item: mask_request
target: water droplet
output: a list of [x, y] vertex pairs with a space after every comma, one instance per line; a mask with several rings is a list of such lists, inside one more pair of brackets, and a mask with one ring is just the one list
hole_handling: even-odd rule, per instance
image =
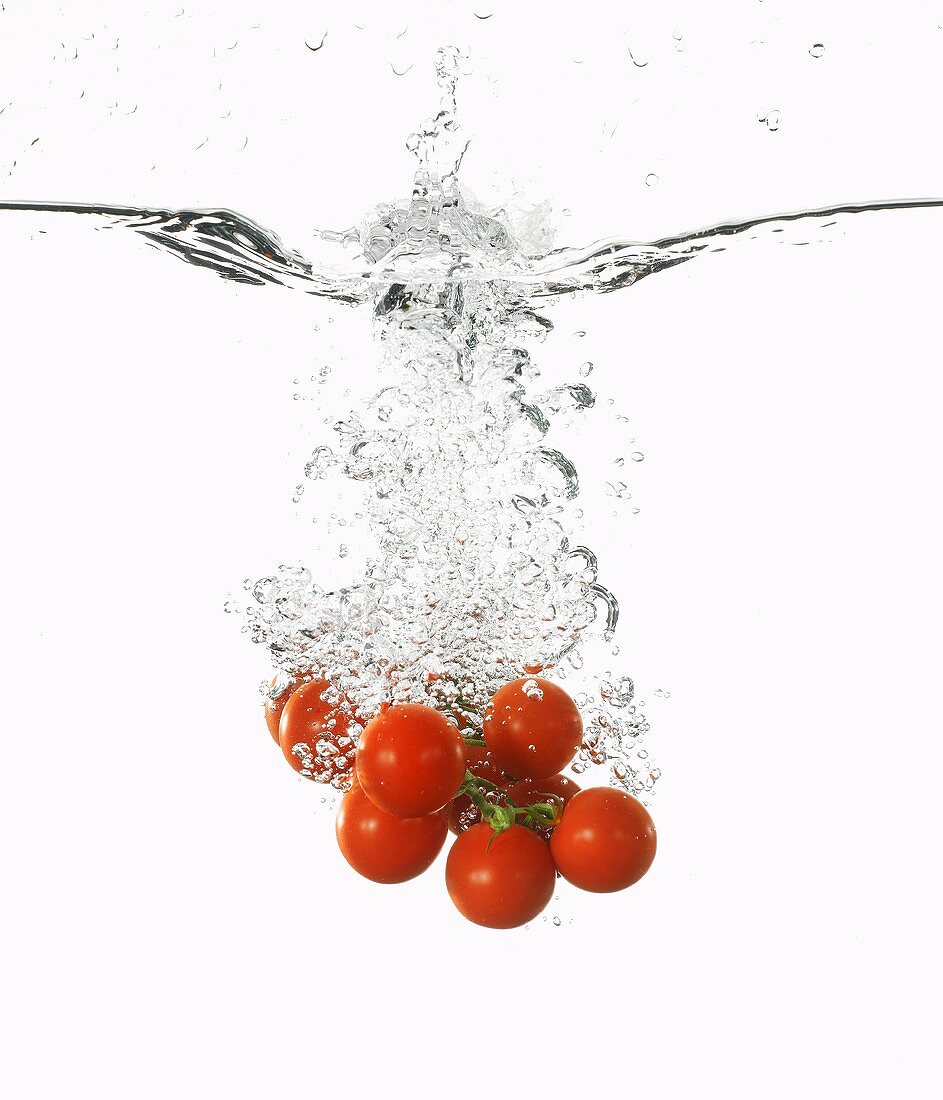
[[560, 927], [562, 923], [560, 916], [554, 916], [552, 920], [553, 926]]
[[595, 365], [590, 361], [586, 361], [580, 366], [579, 371], [580, 376], [585, 378], [590, 376], [592, 373]]
[[347, 545], [343, 543], [341, 543], [338, 548], [338, 555], [341, 559], [348, 557], [349, 549]]
[[651, 188], [657, 185], [659, 181], [659, 177], [655, 173], [651, 172], [645, 176], [645, 185]]
[[825, 51], [825, 47], [823, 43], [815, 43], [810, 47], [809, 52], [810, 56], [817, 59], [822, 57]]
[[645, 456], [642, 452], [636, 451], [631, 453], [629, 457], [630, 457], [633, 462], [639, 463], [643, 461]]

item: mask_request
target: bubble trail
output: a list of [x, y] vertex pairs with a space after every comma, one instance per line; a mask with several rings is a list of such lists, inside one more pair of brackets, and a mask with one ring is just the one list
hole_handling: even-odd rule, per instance
[[[540, 348], [554, 328], [544, 311], [565, 294], [611, 292], [690, 260], [762, 238], [798, 245], [841, 232], [857, 214], [943, 208], [941, 198], [854, 203], [724, 223], [643, 243], [615, 236], [586, 246], [541, 251], [516, 238], [499, 215], [473, 207], [464, 197], [457, 177], [469, 143], [461, 134], [456, 99], [459, 53], [448, 46], [436, 54], [439, 109], [406, 143], [418, 161], [412, 191], [406, 202], [380, 204], [355, 228], [317, 233], [307, 252], [322, 250], [324, 258], [311, 260], [250, 219], [226, 209], [180, 210], [60, 203], [3, 202], [0, 211], [53, 221], [64, 214], [83, 217], [93, 229], [130, 229], [150, 245], [237, 283], [282, 286], [371, 310], [384, 385], [372, 401], [337, 418], [330, 438], [317, 441], [303, 472], [308, 484], [344, 477], [360, 486], [368, 531], [366, 564], [359, 581], [346, 587], [324, 587], [304, 566], [284, 566], [248, 585], [246, 607], [227, 602], [227, 612], [241, 611], [250, 638], [268, 647], [277, 670], [272, 697], [299, 674], [320, 676], [332, 684], [327, 702], [363, 722], [385, 701], [429, 701], [476, 728], [495, 688], [520, 675], [582, 676], [576, 697], [586, 734], [573, 771], [605, 767], [609, 781], [645, 798], [659, 776], [642, 744], [648, 725], [632, 679], [620, 670], [589, 670], [580, 649], [594, 636], [610, 642], [618, 624], [618, 600], [599, 580], [597, 558], [575, 535], [581, 474], [555, 442], [554, 424], [591, 415], [597, 397], [583, 380], [541, 390], [538, 384]], [[607, 484], [610, 498], [631, 500], [631, 485], [618, 479]], [[336, 542], [338, 558], [348, 557], [352, 539]], [[586, 380], [595, 368], [586, 361], [573, 371]], [[342, 767], [325, 770], [342, 787]], [[643, 462], [643, 451], [632, 451], [630, 465]]]

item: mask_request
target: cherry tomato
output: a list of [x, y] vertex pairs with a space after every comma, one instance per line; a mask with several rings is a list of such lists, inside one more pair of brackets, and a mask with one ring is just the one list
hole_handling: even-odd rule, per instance
[[558, 800], [564, 805], [581, 789], [573, 779], [560, 773], [540, 780], [527, 779], [517, 781], [508, 788], [508, 796], [519, 806], [524, 806], [539, 802]]
[[429, 868], [442, 848], [447, 832], [447, 812], [443, 809], [432, 814], [414, 818], [395, 817], [378, 808], [366, 795], [358, 783], [354, 784], [342, 799], [336, 822], [336, 835], [341, 852], [352, 868], [365, 877], [379, 883], [399, 883], [414, 878]]
[[480, 813], [466, 794], [460, 794], [450, 803], [448, 819], [448, 830], [457, 836], [473, 825], [481, 821]]
[[325, 701], [321, 696], [330, 690], [330, 685], [322, 680], [310, 680], [293, 692], [283, 708], [279, 724], [279, 741], [285, 758], [299, 774], [318, 782], [342, 781], [342, 777], [350, 770], [355, 747], [352, 734], [357, 728], [352, 716], [338, 704]]
[[[470, 745], [466, 743], [466, 767], [473, 777], [482, 778], [494, 784], [506, 791], [511, 781], [496, 768], [491, 759], [490, 750], [485, 746]], [[449, 830], [457, 835], [481, 820], [480, 813], [466, 794], [461, 793], [452, 801], [449, 812]], [[488, 800], [499, 801], [492, 790], [484, 784], [480, 784], [479, 789]]]
[[623, 889], [637, 882], [650, 868], [656, 853], [656, 834], [652, 819], [643, 805], [624, 791], [602, 787], [582, 790], [568, 802], [550, 838], [551, 853], [561, 875], [575, 886], [593, 892], [611, 892]]
[[[282, 711], [290, 696], [301, 683], [300, 679], [295, 679], [274, 699], [266, 699], [264, 706], [264, 714], [267, 727], [275, 743], [279, 745], [279, 724]], [[271, 680], [270, 687], [275, 684], [275, 678]]]
[[542, 911], [553, 895], [556, 878], [554, 865], [547, 844], [532, 831], [516, 824], [496, 835], [488, 823], [473, 825], [459, 836], [450, 850], [446, 866], [446, 885], [453, 903], [469, 921], [490, 928], [513, 928], [529, 922]]
[[360, 738], [356, 759], [359, 779], [365, 793], [380, 808], [398, 817], [417, 817], [439, 810], [451, 801], [464, 779], [466, 758], [464, 742], [457, 728], [438, 711], [420, 704], [392, 705], [369, 722]]
[[582, 722], [578, 708], [568, 694], [552, 681], [528, 677], [513, 681], [497, 691], [485, 715], [483, 733], [496, 765], [509, 774], [522, 778], [544, 779], [563, 770], [574, 757], [582, 741]]
[[[519, 806], [525, 806], [540, 802], [555, 802], [559, 811], [581, 789], [571, 777], [558, 774], [541, 780], [533, 780], [529, 779], [517, 781], [508, 788], [508, 796]], [[555, 825], [547, 824], [536, 825], [528, 822], [528, 827], [532, 828], [545, 839], [549, 839], [550, 834]]]
[[465, 742], [466, 768], [474, 775], [505, 787], [512, 781], [498, 768], [493, 758], [493, 754], [487, 745], [481, 745], [469, 744]]

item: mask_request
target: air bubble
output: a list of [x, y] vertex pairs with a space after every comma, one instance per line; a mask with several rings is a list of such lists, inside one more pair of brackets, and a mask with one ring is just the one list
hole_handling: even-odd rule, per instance
[[[608, 653], [618, 623], [619, 607], [591, 550], [579, 545], [580, 479], [566, 443], [571, 433], [612, 431], [622, 438], [600, 442], [606, 473], [616, 475], [604, 459], [635, 444], [610, 415], [593, 424], [598, 396], [582, 381], [539, 389], [541, 343], [554, 331], [539, 297], [529, 298], [525, 286], [479, 276], [483, 270], [519, 261], [516, 240], [500, 217], [466, 208], [455, 179], [464, 146], [454, 100], [459, 54], [448, 49], [438, 53], [439, 109], [408, 142], [419, 162], [414, 188], [404, 203], [381, 205], [345, 244], [360, 242], [366, 262], [377, 266], [369, 293], [377, 336], [377, 393], [355, 409], [333, 407], [349, 383], [347, 367], [312, 364], [315, 379], [337, 378], [339, 385], [305, 398], [324, 426], [304, 467], [304, 499], [316, 498], [321, 547], [342, 577], [284, 568], [251, 584], [242, 623], [251, 640], [268, 648], [277, 672], [293, 677], [299, 669], [328, 681], [340, 702], [366, 721], [386, 702], [424, 702], [454, 715], [458, 697], [472, 729], [477, 729], [497, 688], [525, 676], [525, 700], [543, 699], [540, 675], [576, 688], [587, 741], [572, 770], [578, 774], [608, 765], [610, 781], [626, 790], [652, 783], [655, 768], [643, 767], [635, 752], [648, 728], [642, 712], [631, 707], [631, 681], [616, 668], [602, 679], [584, 656], [584, 642]], [[315, 780], [319, 761], [328, 761], [335, 774], [323, 780], [340, 790], [349, 785], [350, 747], [325, 737], [305, 763]], [[331, 504], [325, 477], [343, 471], [343, 506]], [[382, 269], [401, 264], [409, 276], [383, 284]], [[585, 381], [594, 366], [575, 357], [569, 369]], [[606, 477], [587, 465], [594, 493], [604, 489]], [[363, 569], [337, 568], [351, 547]], [[628, 486], [614, 477], [609, 488], [628, 499]], [[425, 278], [427, 266], [450, 276]]]
[[777, 109], [763, 109], [757, 113], [757, 120], [765, 125], [770, 132], [774, 132], [779, 129], [782, 119], [782, 113]]
[[600, 685], [600, 695], [604, 702], [613, 707], [620, 708], [626, 707], [631, 703], [635, 693], [634, 683], [630, 677], [621, 677], [613, 682], [607, 679], [603, 680]]
[[522, 686], [522, 690], [531, 700], [543, 700], [543, 692], [536, 679], [531, 678], [525, 681]]

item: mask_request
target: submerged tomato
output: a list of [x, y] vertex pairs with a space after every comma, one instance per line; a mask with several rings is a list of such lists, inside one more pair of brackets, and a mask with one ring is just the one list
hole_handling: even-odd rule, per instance
[[650, 868], [656, 854], [656, 834], [653, 822], [645, 807], [626, 792], [611, 788], [597, 787], [581, 791], [570, 800], [551, 836], [550, 846], [554, 861], [562, 876], [575, 886], [593, 892], [611, 892], [623, 889], [637, 882]]
[[522, 778], [543, 779], [563, 770], [574, 757], [582, 741], [582, 722], [578, 708], [569, 695], [555, 683], [532, 676], [515, 680], [498, 690], [488, 708], [483, 727], [484, 737], [498, 767], [509, 774]]
[[351, 867], [363, 876], [376, 882], [388, 884], [404, 882], [424, 872], [434, 861], [442, 847], [447, 833], [447, 812], [443, 809], [433, 814], [415, 818], [395, 817], [378, 808], [365, 794], [356, 781], [342, 799], [336, 822], [336, 834], [340, 850]]
[[[551, 802], [555, 804], [559, 812], [581, 789], [573, 779], [560, 773], [541, 780], [528, 779], [517, 781], [508, 788], [508, 795], [517, 806], [521, 807], [539, 803]], [[528, 826], [534, 829], [547, 840], [551, 831], [557, 825], [548, 823], [536, 825], [528, 821]]]
[[439, 712], [418, 703], [391, 706], [369, 722], [360, 738], [356, 759], [359, 780], [365, 793], [378, 807], [395, 816], [416, 817], [436, 811], [447, 805], [456, 794], [464, 778], [466, 761], [465, 745], [458, 729]]
[[446, 885], [453, 903], [468, 920], [485, 927], [506, 929], [523, 925], [539, 914], [551, 899], [555, 885], [555, 867], [546, 843], [532, 831], [516, 824], [496, 835], [488, 823], [473, 825], [459, 836], [450, 850], [446, 867]]
[[[483, 796], [496, 803], [501, 801], [486, 783], [491, 783], [503, 790], [507, 790], [511, 782], [507, 777], [494, 766], [488, 747], [466, 744], [466, 767], [473, 777], [488, 781], [479, 784], [478, 788]], [[449, 830], [457, 835], [481, 820], [481, 815], [467, 794], [461, 793], [452, 801], [449, 812]]]
[[526, 806], [534, 803], [558, 800], [564, 805], [581, 790], [578, 784], [570, 777], [561, 774], [557, 774], [540, 780], [528, 779], [517, 781], [508, 788], [509, 797], [519, 806]]
[[343, 708], [342, 702], [327, 701], [321, 697], [330, 691], [330, 685], [322, 680], [310, 680], [294, 691], [284, 705], [279, 724], [279, 742], [286, 759], [299, 774], [319, 782], [329, 782], [350, 772], [355, 747], [352, 735], [357, 729], [351, 714]]

